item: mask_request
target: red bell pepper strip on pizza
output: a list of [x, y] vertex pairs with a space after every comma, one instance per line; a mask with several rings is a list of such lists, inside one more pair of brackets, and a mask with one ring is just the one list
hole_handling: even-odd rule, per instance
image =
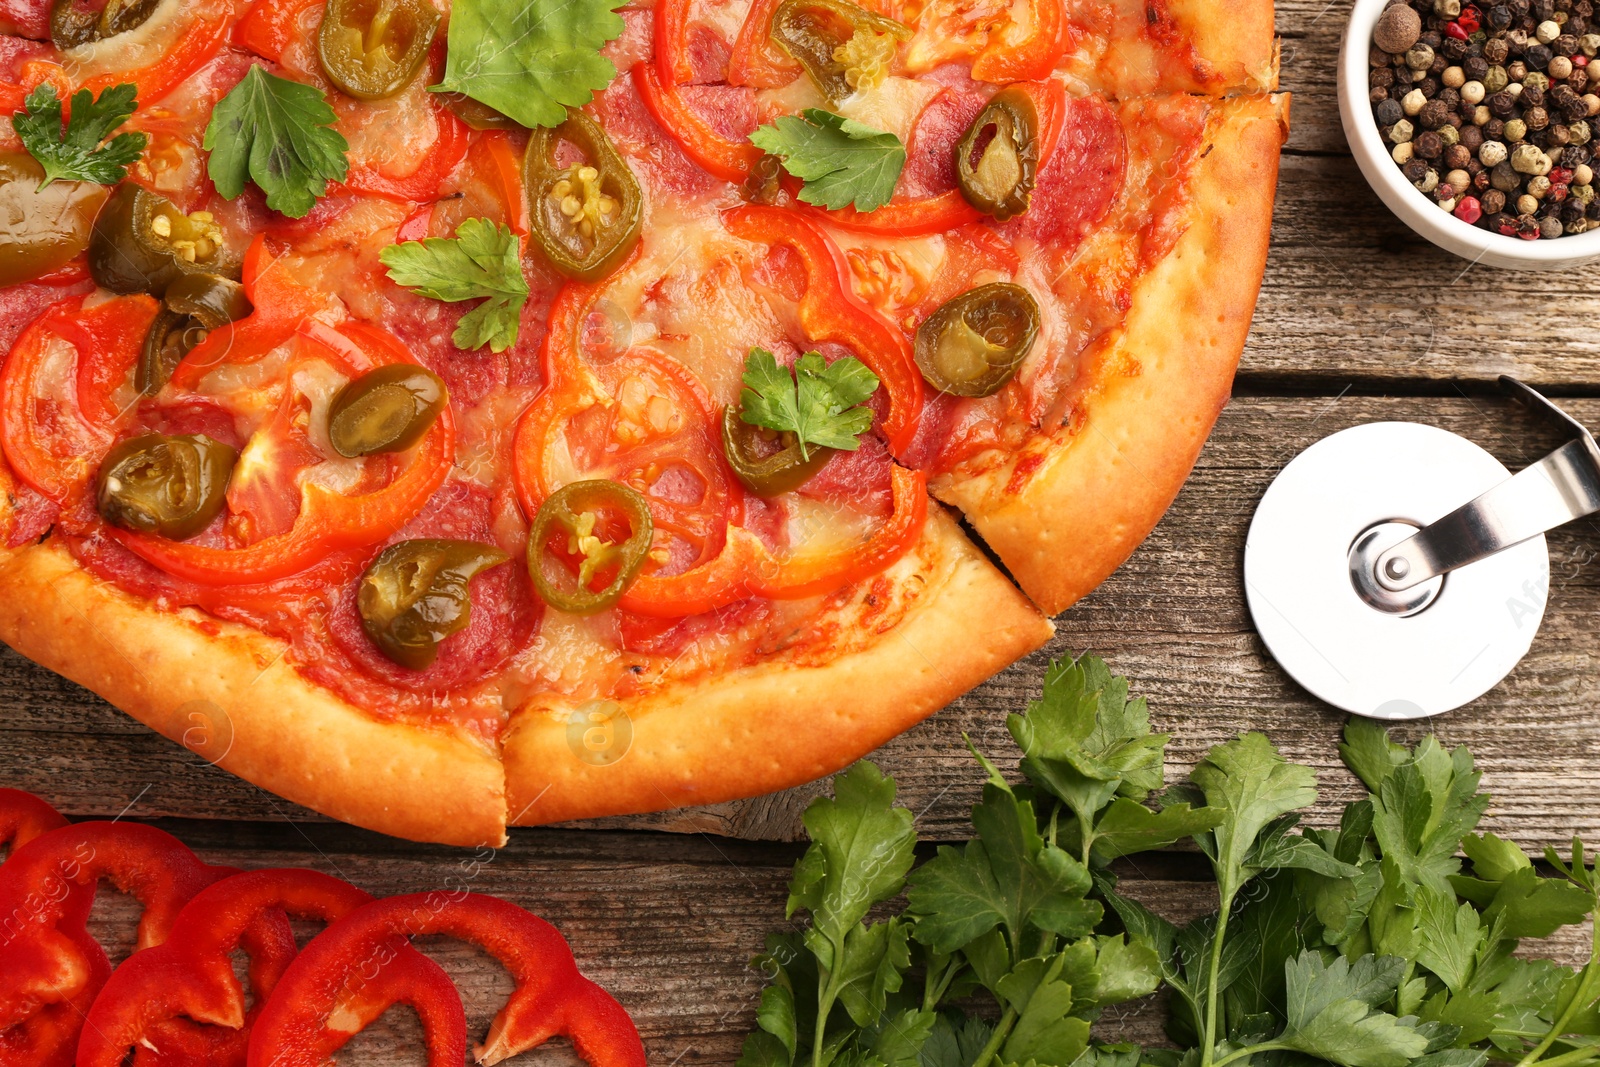
[[[178, 1057], [209, 1065], [245, 1064], [250, 1030], [298, 950], [286, 923], [275, 922], [285, 915], [331, 924], [373, 900], [370, 894], [331, 876], [304, 869], [269, 869], [233, 875], [202, 890], [176, 915], [171, 936], [162, 945], [134, 954], [111, 976], [89, 1013], [77, 1052], [76, 1067], [118, 1067], [137, 1049], [153, 1050], [163, 1063]], [[311, 1063], [321, 1064], [347, 1041], [396, 1002], [412, 1003], [421, 1013], [432, 1046], [442, 1055], [454, 1050], [458, 1062], [465, 1053], [465, 1021], [451, 981], [434, 962], [397, 939], [383, 973], [394, 976], [390, 982], [364, 982], [340, 1002], [345, 1020], [314, 1048], [295, 1049]], [[248, 951], [254, 1004], [248, 1009], [229, 956], [241, 945]], [[429, 991], [427, 997], [409, 998], [406, 990], [413, 988]]]
[[269, 253], [264, 235], [258, 235], [247, 250], [242, 267], [242, 283], [253, 309], [250, 314], [211, 332], [177, 364], [169, 380], [169, 387], [180, 391], [193, 390], [208, 372], [222, 365], [253, 362], [291, 339], [304, 321], [325, 305], [324, 299], [311, 290], [296, 284]]
[[747, 140], [732, 140], [720, 134], [684, 100], [677, 84], [661, 81], [658, 65], [643, 61], [633, 68], [632, 75], [636, 88], [652, 116], [693, 162], [717, 178], [736, 184], [743, 182], [763, 152]]
[[232, 33], [233, 44], [274, 62], [280, 62], [284, 50], [300, 33], [300, 19], [305, 11], [324, 0], [255, 0], [234, 26]]
[[350, 190], [385, 199], [402, 202], [431, 202], [438, 198], [440, 185], [466, 157], [469, 146], [469, 128], [442, 100], [433, 100], [432, 108], [439, 133], [415, 170], [404, 177], [390, 176], [371, 163], [363, 160], [353, 160], [345, 184]]
[[[592, 1067], [644, 1067], [643, 1046], [629, 1016], [611, 996], [579, 973], [567, 943], [554, 927], [513, 904], [487, 896], [458, 892], [435, 892], [392, 897], [365, 905], [332, 925], [309, 943], [291, 965], [256, 1022], [250, 1042], [250, 1067], [320, 1064], [305, 1054], [306, 1046], [323, 1034], [353, 979], [383, 976], [393, 965], [394, 939], [441, 933], [474, 943], [496, 957], [509, 971], [517, 986], [492, 1022], [485, 1042], [474, 1050], [478, 1063], [496, 1064], [561, 1034]], [[429, 1067], [457, 1067], [460, 1061], [430, 1054]]]
[[853, 295], [849, 267], [837, 245], [814, 224], [790, 211], [746, 205], [726, 212], [722, 220], [733, 235], [765, 245], [786, 245], [798, 254], [805, 270], [806, 288], [799, 301], [799, 322], [809, 341], [835, 343], [848, 347], [879, 379], [890, 403], [879, 427], [893, 454], [900, 454], [909, 444], [917, 429], [923, 402], [922, 378], [914, 363], [911, 347], [901, 332]]
[[1035, 81], [1048, 79], [1067, 46], [1069, 31], [1061, 0], [1028, 0], [1031, 16], [1030, 32], [1020, 40], [1009, 40], [1004, 28], [991, 32], [991, 39], [972, 64], [973, 79], [998, 84], [1019, 81]]
[[[18, 337], [0, 373], [0, 447], [18, 478], [59, 504], [85, 485], [100, 455], [111, 444], [119, 412], [110, 395], [129, 376], [159, 304], [147, 295], [120, 297], [83, 311], [84, 297], [72, 297], [49, 308]], [[75, 403], [68, 399], [63, 370], [55, 362], [56, 341], [64, 341], [74, 348]]]
[[774, 46], [770, 39], [773, 16], [781, 0], [754, 0], [733, 45], [728, 63], [727, 82], [731, 85], [746, 85], [761, 88], [780, 88], [792, 82], [802, 71], [801, 66]]
[[120, 84], [131, 83], [136, 87], [136, 95], [141, 107], [148, 107], [176, 88], [215, 56], [227, 39], [233, 22], [230, 14], [198, 19], [171, 34], [174, 43], [158, 60], [146, 66], [130, 70], [114, 71], [91, 76], [79, 84], [77, 88], [89, 91], [96, 96], [107, 89]]
[[[301, 508], [290, 530], [235, 549], [175, 541], [114, 527], [109, 532], [143, 559], [177, 577], [205, 585], [247, 584], [270, 581], [294, 574], [333, 551], [374, 544], [395, 534], [428, 500], [448, 476], [455, 460], [455, 432], [452, 412], [446, 407], [388, 485], [372, 492], [350, 497], [310, 482], [301, 487]], [[313, 319], [300, 322], [296, 335], [353, 377], [377, 366], [414, 360], [403, 344], [389, 332], [354, 321], [334, 328]]]

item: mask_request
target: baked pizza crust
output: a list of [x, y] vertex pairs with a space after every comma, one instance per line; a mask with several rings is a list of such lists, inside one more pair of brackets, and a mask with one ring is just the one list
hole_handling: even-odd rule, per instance
[[1217, 104], [1191, 185], [1187, 229], [1166, 257], [1138, 282], [1124, 323], [1085, 353], [1079, 374], [1094, 384], [1080, 400], [1069, 424], [1044, 441], [1042, 450], [1019, 458], [1034, 469], [1020, 474], [1016, 456], [979, 477], [938, 480], [935, 494], [960, 508], [1037, 606], [1054, 616], [1097, 587], [1142, 542], [1177, 495], [1230, 392], [1233, 376], [1245, 343], [1266, 260], [1280, 147], [1287, 132], [1289, 100], [1286, 95], [1234, 97]]
[[22, 654], [88, 688], [153, 729], [242, 778], [290, 800], [346, 822], [404, 837], [466, 846], [504, 842], [505, 803], [501, 765], [489, 746], [457, 731], [377, 718], [308, 681], [284, 662], [285, 642], [193, 611], [171, 611], [139, 599], [90, 574], [57, 543], [48, 541], [0, 555], [0, 638]]
[[143, 601], [90, 574], [56, 541], [0, 553], [0, 638], [24, 655], [90, 689], [163, 735], [263, 789], [337, 819], [396, 836], [466, 846], [504, 843], [508, 812], [522, 824], [621, 814], [749, 796], [801, 783], [843, 767], [1047, 641], [1054, 628], [966, 539], [935, 504], [916, 557], [937, 562], [920, 570], [927, 584], [905, 618], [861, 651], [819, 666], [757, 666], [623, 703], [636, 731], [626, 758], [604, 769], [581, 762], [569, 744], [567, 724], [546, 710], [516, 713], [501, 753], [463, 731], [378, 718], [305, 679], [284, 661], [286, 643], [240, 625]]
[[912, 726], [1048, 640], [1054, 628], [962, 534], [951, 516], [932, 504], [922, 542], [910, 555], [925, 586], [909, 614], [872, 646], [814, 669], [772, 662], [717, 675], [702, 682], [606, 704], [595, 724], [614, 745], [619, 722], [631, 735], [619, 759], [594, 763], [580, 756], [585, 710], [571, 707], [528, 707], [515, 715], [504, 745], [508, 805], [514, 825], [530, 825], [718, 802], [775, 791], [831, 774]]

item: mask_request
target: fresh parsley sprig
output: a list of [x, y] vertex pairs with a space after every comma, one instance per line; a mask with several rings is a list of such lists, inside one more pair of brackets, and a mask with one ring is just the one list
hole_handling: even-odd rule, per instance
[[[1368, 720], [1351, 720], [1340, 752], [1370, 793], [1348, 806], [1335, 829], [1298, 829], [1298, 811], [1316, 798], [1313, 771], [1285, 760], [1262, 734], [1252, 732], [1212, 748], [1187, 779], [1159, 797], [1166, 736], [1150, 733], [1147, 708], [1097, 659], [1051, 664], [1041, 699], [1008, 720], [1024, 781], [1010, 782], [995, 763], [975, 752], [986, 778], [971, 840], [905, 871], [909, 822], [893, 820], [893, 782], [865, 763], [840, 776], [836, 799], [815, 802], [806, 819], [814, 844], [797, 867], [795, 885], [813, 886], [824, 873], [860, 906], [846, 916], [856, 923], [905, 883], [907, 908], [853, 934], [819, 920], [810, 898], [790, 897], [814, 913], [812, 931], [771, 941], [763, 961], [773, 975], [740, 1067], [1245, 1067], [1484, 1067], [1491, 1060], [1527, 1067], [1600, 1066], [1600, 932], [1592, 936], [1590, 961], [1576, 970], [1513, 953], [1520, 943], [1583, 921], [1600, 904], [1600, 875], [1579, 841], [1567, 860], [1547, 849], [1548, 878], [1516, 844], [1474, 831], [1488, 803], [1467, 750], [1446, 751], [1432, 736], [1407, 749]], [[1118, 892], [1110, 859], [1174, 843], [1191, 836], [1212, 865], [1218, 910], [1180, 927]], [[1159, 983], [1170, 989], [1168, 1031], [1178, 1050], [1093, 1043], [1090, 1028], [1101, 1008], [1151, 991]], [[989, 1010], [967, 1015], [974, 998], [990, 1000]]]
[[348, 141], [332, 127], [337, 115], [317, 88], [270, 74], [255, 65], [216, 106], [204, 134], [203, 147], [209, 152], [208, 173], [219, 194], [230, 200], [242, 194], [247, 181], [254, 181], [266, 194], [267, 206], [293, 219], [305, 216], [325, 193], [328, 181], [343, 181], [348, 171]]
[[747, 356], [740, 399], [741, 418], [748, 424], [794, 434], [804, 459], [809, 459], [811, 445], [854, 451], [860, 446], [859, 437], [871, 427], [872, 412], [862, 405], [876, 390], [880, 381], [860, 360], [848, 355], [828, 364], [818, 352], [804, 353], [790, 369], [779, 366], [772, 352], [754, 347]]
[[581, 107], [616, 77], [616, 67], [600, 53], [604, 45], [622, 35], [625, 22], [615, 11], [627, 0], [457, 0], [451, 8], [445, 75], [434, 91], [463, 93], [529, 127], [555, 127], [565, 120], [567, 107]]
[[144, 132], [129, 132], [105, 139], [137, 111], [136, 86], [124, 83], [105, 89], [96, 98], [86, 88], [72, 95], [70, 119], [63, 125], [63, 107], [54, 87], [42, 83], [25, 98], [23, 110], [12, 115], [11, 122], [19, 140], [44, 171], [41, 189], [56, 180], [79, 180], [111, 185], [121, 181], [130, 165], [138, 159], [150, 139]]
[[782, 116], [750, 133], [749, 141], [779, 159], [785, 169], [804, 183], [799, 195], [801, 201], [832, 210], [852, 205], [862, 213], [876, 210], [891, 199], [908, 154], [898, 136], [821, 109], [807, 108], [798, 116]]
[[484, 302], [460, 318], [451, 340], [459, 348], [470, 351], [486, 344], [497, 354], [514, 344], [518, 335], [521, 311], [530, 292], [521, 268], [519, 240], [509, 228], [479, 217], [462, 220], [453, 238], [431, 238], [388, 246], [379, 254], [391, 280], [422, 296], [451, 302], [480, 299]]

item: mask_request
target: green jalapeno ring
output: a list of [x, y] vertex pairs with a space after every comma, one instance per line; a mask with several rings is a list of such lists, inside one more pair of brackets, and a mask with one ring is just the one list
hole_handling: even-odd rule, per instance
[[859, 33], [889, 35], [900, 41], [909, 40], [913, 33], [905, 25], [844, 0], [784, 0], [773, 14], [770, 39], [803, 67], [831, 104], [836, 105], [856, 91], [847, 75], [848, 67], [834, 54]]
[[[969, 204], [1000, 222], [1028, 210], [1037, 174], [1040, 146], [1040, 121], [1034, 100], [1024, 91], [1011, 86], [996, 93], [974, 121], [957, 146], [955, 159], [959, 189]], [[980, 140], [991, 128], [994, 134], [986, 141]]]
[[497, 547], [472, 541], [445, 539], [416, 539], [398, 542], [384, 549], [364, 571], [357, 588], [357, 606], [365, 632], [380, 652], [395, 663], [413, 670], [423, 670], [433, 663], [443, 640], [471, 623], [470, 581], [478, 574], [508, 561], [509, 555]]
[[89, 273], [99, 285], [116, 293], [148, 293], [162, 297], [170, 284], [183, 275], [206, 274], [237, 279], [242, 262], [226, 247], [220, 227], [206, 211], [185, 215], [172, 202], [133, 183], [127, 181], [118, 187], [94, 221], [88, 245]]
[[[550, 263], [563, 275], [580, 281], [595, 281], [608, 274], [622, 262], [636, 245], [642, 230], [642, 196], [637, 179], [602, 127], [584, 112], [569, 108], [566, 121], [553, 128], [539, 128], [531, 135], [524, 162], [524, 176], [529, 205], [532, 235]], [[555, 155], [563, 140], [579, 148], [589, 162], [575, 167], [560, 168]]]
[[93, 220], [111, 192], [107, 187], [88, 181], [57, 180], [41, 188], [45, 173], [39, 163], [24, 151], [0, 151], [0, 235], [0, 289], [32, 280], [67, 265], [88, 246]]
[[920, 324], [914, 342], [914, 358], [925, 379], [939, 391], [965, 397], [985, 397], [994, 394], [1012, 378], [1036, 340], [1040, 319], [1039, 307], [1029, 290], [1008, 281], [979, 286], [948, 301]]
[[441, 20], [439, 13], [427, 0], [329, 0], [317, 33], [318, 58], [325, 73], [338, 90], [358, 99], [370, 100], [393, 96], [408, 85], [422, 67]]
[[153, 395], [164, 386], [182, 358], [213, 330], [251, 314], [252, 306], [240, 283], [214, 275], [181, 275], [167, 288], [163, 307], [152, 321], [144, 341], [135, 375], [135, 386], [141, 395]]
[[169, 436], [151, 433], [125, 440], [112, 447], [102, 462], [96, 480], [96, 502], [99, 513], [108, 523], [132, 531], [158, 535], [171, 540], [186, 540], [203, 530], [220, 513], [238, 452], [206, 435]]
[[[652, 546], [654, 526], [644, 495], [618, 482], [597, 479], [568, 483], [545, 500], [535, 516], [528, 544], [528, 567], [538, 593], [553, 609], [584, 616], [596, 613], [617, 603], [638, 575]], [[565, 531], [574, 552], [584, 557], [573, 590], [558, 589], [546, 565], [550, 537]], [[624, 541], [614, 544], [604, 542], [593, 532], [599, 508], [619, 509], [632, 531]], [[599, 570], [614, 565], [618, 569], [610, 582], [598, 592], [589, 587]]]
[[771, 454], [761, 455], [756, 446], [762, 430], [744, 421], [736, 405], [729, 405], [724, 410], [722, 429], [724, 449], [730, 467], [746, 489], [757, 496], [772, 497], [797, 489], [819, 472], [837, 450], [821, 446], [811, 446], [809, 458], [803, 454], [798, 442], [792, 441]]
[[75, 0], [54, 0], [50, 12], [50, 35], [52, 44], [58, 49], [65, 50], [108, 38], [136, 28], [149, 19], [159, 5], [159, 0], [110, 0], [99, 10], [80, 8]]
[[386, 364], [346, 383], [329, 403], [327, 426], [330, 443], [337, 453], [348, 458], [403, 451], [415, 445], [435, 422], [447, 403], [448, 393], [443, 381], [428, 369], [411, 363]]

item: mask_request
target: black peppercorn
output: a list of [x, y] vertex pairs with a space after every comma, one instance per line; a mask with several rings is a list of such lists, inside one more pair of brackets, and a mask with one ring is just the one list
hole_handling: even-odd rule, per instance
[[1484, 139], [1482, 128], [1475, 126], [1467, 126], [1461, 130], [1459, 144], [1467, 149], [1470, 154], [1476, 154]]
[[1579, 166], [1587, 164], [1590, 158], [1590, 153], [1585, 147], [1573, 145], [1563, 149], [1559, 162], [1560, 166], [1569, 169], [1574, 169]]
[[1442, 37], [1438, 31], [1426, 28], [1419, 38], [1419, 43], [1425, 45], [1431, 49], [1436, 50], [1442, 45]]
[[1381, 87], [1374, 87], [1369, 90], [1369, 102], [1374, 106], [1388, 99], [1388, 89]]
[[1373, 88], [1382, 88], [1386, 89], [1394, 84], [1394, 73], [1392, 69], [1385, 67], [1385, 68], [1369, 71], [1369, 86]]
[[1481, 164], [1473, 161], [1478, 170], [1474, 173], [1470, 172], [1472, 177], [1472, 187], [1475, 192], [1481, 194], [1492, 189], [1489, 173]]
[[1546, 131], [1546, 147], [1552, 151], [1563, 147], [1570, 142], [1570, 131], [1567, 126], [1559, 123], [1552, 123]]
[[1525, 85], [1523, 91], [1517, 99], [1518, 104], [1525, 109], [1532, 107], [1541, 107], [1545, 104], [1544, 93], [1539, 87], [1533, 85]]
[[1464, 76], [1468, 80], [1481, 81], [1487, 74], [1489, 64], [1483, 56], [1473, 55], [1465, 58], [1462, 64]]
[[1516, 192], [1522, 186], [1522, 175], [1515, 171], [1508, 161], [1502, 160], [1491, 169], [1491, 183], [1495, 189], [1508, 194]]
[[1544, 70], [1548, 65], [1553, 53], [1548, 46], [1535, 43], [1528, 46], [1525, 55], [1526, 62], [1529, 69], [1538, 70]]
[[1552, 49], [1556, 55], [1570, 57], [1576, 53], [1578, 49], [1577, 37], [1572, 32], [1564, 32], [1555, 39], [1551, 44]]
[[1588, 202], [1585, 206], [1586, 217], [1590, 220], [1600, 220], [1600, 197], [1596, 197]]
[[1440, 50], [1442, 56], [1452, 64], [1458, 64], [1468, 56], [1469, 46], [1467, 41], [1453, 37], [1448, 37], [1442, 42]]
[[1483, 137], [1487, 140], [1500, 140], [1504, 138], [1504, 121], [1498, 118], [1491, 118], [1482, 128]]
[[1449, 170], [1464, 169], [1472, 159], [1472, 153], [1460, 143], [1445, 148], [1443, 158], [1444, 166]]
[[1560, 205], [1559, 216], [1562, 222], [1569, 226], [1580, 221], [1585, 218], [1585, 208], [1582, 202], [1574, 199], [1568, 199]]
[[1487, 215], [1497, 214], [1503, 210], [1506, 200], [1505, 193], [1497, 189], [1491, 188], [1482, 193], [1480, 200], [1480, 205], [1483, 211]]
[[1435, 77], [1442, 75], [1443, 71], [1449, 67], [1451, 64], [1442, 51], [1436, 54], [1428, 69], [1429, 74]]
[[1440, 90], [1437, 99], [1443, 103], [1448, 111], [1455, 111], [1461, 103], [1461, 95], [1457, 89], [1446, 86]]
[[1492, 30], [1502, 31], [1510, 27], [1512, 20], [1512, 14], [1508, 7], [1501, 5], [1495, 5], [1489, 8], [1486, 18], [1488, 27]]
[[1492, 115], [1499, 119], [1511, 118], [1516, 109], [1516, 99], [1508, 91], [1502, 90], [1488, 97], [1486, 103]]
[[1487, 64], [1501, 64], [1508, 58], [1509, 50], [1506, 40], [1494, 38], [1485, 41], [1483, 47], [1483, 56]]
[[1537, 21], [1546, 21], [1551, 19], [1555, 10], [1555, 6], [1552, 0], [1533, 0], [1528, 10], [1528, 14], [1532, 15]]
[[1416, 155], [1425, 160], [1437, 160], [1443, 152], [1443, 143], [1438, 133], [1431, 131], [1424, 131], [1414, 136], [1413, 143]]
[[1463, 117], [1458, 113], [1452, 112], [1446, 115], [1446, 123], [1451, 127], [1459, 131], [1462, 127], [1464, 123]]
[[1430, 168], [1424, 160], [1413, 158], [1402, 167], [1402, 171], [1407, 180], [1414, 184], [1422, 181]]
[[1422, 90], [1425, 97], [1432, 98], [1438, 94], [1440, 87], [1439, 79], [1430, 76], [1424, 78], [1422, 81], [1415, 83], [1415, 87]]
[[1511, 235], [1515, 233], [1516, 222], [1515, 217], [1501, 210], [1491, 217], [1487, 228], [1502, 234]]
[[1445, 123], [1449, 110], [1441, 99], [1433, 99], [1426, 102], [1416, 117], [1418, 122], [1426, 129], [1435, 130]]
[[1548, 112], [1542, 107], [1529, 107], [1523, 111], [1523, 119], [1529, 129], [1537, 131], [1545, 129], [1549, 124]]
[[1520, 215], [1516, 218], [1516, 227], [1515, 232], [1517, 236], [1526, 239], [1537, 238], [1540, 234], [1540, 224], [1538, 219], [1530, 214]]
[[1375, 118], [1380, 126], [1392, 126], [1406, 116], [1400, 103], [1392, 99], [1386, 99], [1377, 105], [1374, 109]]

